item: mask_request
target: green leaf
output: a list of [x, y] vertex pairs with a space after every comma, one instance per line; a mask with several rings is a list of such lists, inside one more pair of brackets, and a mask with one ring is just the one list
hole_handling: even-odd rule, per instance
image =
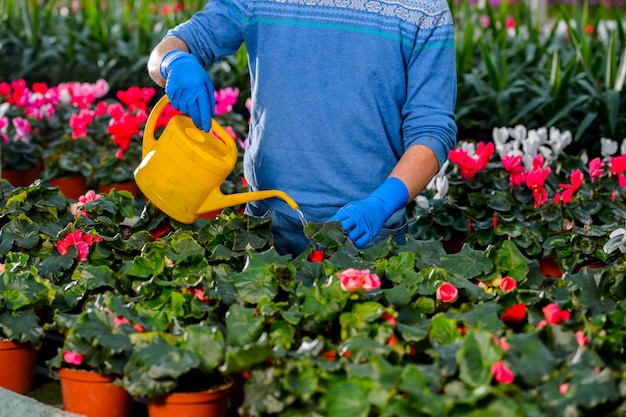
[[331, 385], [322, 400], [326, 403], [327, 417], [344, 417], [348, 416], [355, 417], [366, 417], [369, 415], [370, 405], [367, 399], [367, 389], [365, 385], [362, 381], [342, 381]]
[[318, 379], [315, 368], [306, 363], [292, 363], [288, 367], [285, 377], [284, 384], [288, 392], [292, 393], [304, 401], [308, 401], [311, 396], [318, 390]]
[[567, 282], [572, 294], [576, 296], [584, 313], [591, 317], [615, 310], [615, 302], [610, 298], [610, 288], [613, 283], [613, 279], [606, 274], [604, 274], [602, 269], [597, 269], [583, 268], [580, 273], [572, 275], [567, 274], [564, 280]]
[[19, 342], [30, 342], [36, 347], [40, 347], [43, 340], [44, 334], [43, 328], [39, 324], [39, 319], [31, 308], [27, 308], [16, 311], [4, 311], [0, 312], [0, 335], [4, 338]]
[[507, 271], [507, 275], [519, 282], [525, 279], [529, 270], [528, 265], [531, 261], [525, 257], [513, 242], [507, 240], [502, 243], [501, 247], [497, 252], [495, 264], [501, 271]]
[[501, 350], [494, 342], [492, 333], [480, 330], [474, 329], [466, 334], [461, 343], [461, 347], [457, 353], [457, 361], [459, 365], [460, 379], [472, 387], [486, 386], [490, 384], [492, 378], [491, 369], [492, 365], [501, 358]]
[[442, 259], [442, 266], [448, 271], [460, 277], [471, 279], [487, 273], [492, 270], [493, 264], [486, 254], [482, 251], [472, 249], [468, 244], [464, 244], [460, 252], [448, 255]]
[[282, 260], [273, 249], [260, 255], [249, 253], [248, 263], [247, 267], [241, 272], [231, 276], [231, 280], [237, 292], [241, 299], [248, 303], [257, 304], [264, 298], [272, 300], [278, 292], [279, 283], [274, 273], [276, 267], [275, 260]]
[[440, 313], [432, 317], [430, 325], [429, 337], [442, 344], [447, 344], [455, 342], [461, 335], [457, 326], [457, 322], [455, 319], [451, 319]]
[[183, 348], [191, 351], [197, 355], [201, 362], [201, 369], [205, 372], [214, 372], [224, 361], [225, 357], [224, 338], [221, 332], [215, 327], [209, 327], [202, 325], [190, 325], [185, 330]]
[[522, 334], [516, 334], [511, 338], [507, 340], [510, 346], [505, 355], [507, 362], [510, 363], [514, 375], [520, 377], [527, 383], [531, 385], [536, 385], [547, 379], [555, 367], [555, 361], [551, 352], [541, 341], [538, 332]]
[[263, 329], [264, 321], [263, 317], [255, 315], [255, 309], [242, 307], [236, 304], [232, 304], [229, 309], [226, 316], [226, 327], [227, 343], [237, 346], [242, 346], [248, 343], [252, 343], [258, 339]]
[[406, 244], [401, 246], [398, 250], [411, 252], [415, 257], [415, 263], [418, 269], [433, 265], [441, 267], [441, 260], [446, 254], [440, 241], [434, 240], [421, 241], [411, 238], [409, 238]]

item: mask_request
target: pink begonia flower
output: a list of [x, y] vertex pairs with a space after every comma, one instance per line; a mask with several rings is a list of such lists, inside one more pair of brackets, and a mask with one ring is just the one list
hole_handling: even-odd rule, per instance
[[560, 324], [570, 319], [570, 314], [567, 310], [562, 310], [559, 308], [557, 303], [551, 303], [542, 308], [542, 311], [546, 320], [550, 324]]
[[83, 361], [85, 356], [84, 354], [80, 354], [70, 351], [65, 351], [64, 354], [64, 361], [70, 364], [75, 365], [81, 365]]
[[98, 242], [103, 239], [99, 236], [93, 236], [89, 234], [84, 234], [81, 230], [77, 230], [70, 233], [61, 240], [56, 243], [55, 246], [60, 254], [63, 255], [67, 253], [71, 245], [74, 245], [77, 249], [78, 253], [77, 258], [80, 261], [85, 261], [89, 252], [89, 248], [94, 242]]
[[129, 323], [129, 320], [125, 317], [121, 316], [118, 316], [114, 317], [114, 327], [116, 328], [123, 324], [128, 323]]
[[588, 168], [592, 183], [594, 182], [603, 175], [604, 171], [604, 162], [598, 157], [596, 157], [589, 162], [588, 167]]
[[5, 271], [5, 267], [4, 263], [0, 263], [0, 273], [6, 272]]
[[188, 293], [193, 293], [194, 297], [198, 299], [203, 302], [207, 302], [212, 300], [211, 298], [206, 296], [203, 288], [187, 288], [186, 291]]
[[505, 337], [496, 338], [494, 335], [494, 340], [497, 345], [503, 350], [501, 351], [506, 351], [510, 348], [510, 344], [507, 342]]
[[516, 280], [508, 276], [506, 276], [501, 280], [499, 285], [501, 290], [505, 292], [508, 292], [513, 290], [516, 288], [517, 284]]
[[618, 178], [618, 182], [621, 188], [626, 188], [626, 175], [619, 175]]
[[558, 390], [560, 394], [565, 395], [569, 387], [569, 382], [565, 382], [560, 385], [559, 384]]
[[577, 331], [575, 334], [576, 342], [577, 340], [578, 345], [582, 347], [587, 345], [588, 343], [588, 339], [585, 335], [583, 331]]
[[370, 291], [379, 288], [381, 285], [381, 279], [375, 274], [371, 274], [369, 269], [363, 270], [359, 270], [352, 268], [346, 270], [337, 274], [338, 279], [339, 278], [342, 289], [349, 292], [353, 292], [361, 290]]
[[436, 292], [436, 298], [444, 303], [451, 303], [455, 302], [458, 298], [458, 289], [453, 285], [444, 281], [437, 289]]
[[88, 213], [81, 209], [82, 206], [87, 203], [98, 199], [102, 196], [93, 190], [89, 190], [83, 195], [78, 198], [77, 202], [70, 205], [70, 210], [73, 215], [77, 218], [84, 213], [88, 218]]
[[497, 382], [501, 384], [510, 384], [514, 382], [514, 375], [511, 369], [504, 364], [502, 360], [495, 362], [491, 367], [491, 372]]

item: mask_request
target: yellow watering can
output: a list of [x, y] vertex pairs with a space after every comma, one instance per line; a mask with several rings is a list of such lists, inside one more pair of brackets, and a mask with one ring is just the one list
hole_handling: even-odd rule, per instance
[[146, 198], [167, 215], [180, 222], [188, 224], [192, 223], [202, 214], [246, 203], [252, 201], [275, 197], [282, 198], [293, 210], [299, 210], [296, 202], [285, 193], [278, 190], [271, 190], [224, 195], [219, 188], [234, 168], [238, 157], [236, 144], [232, 137], [213, 119], [211, 133], [196, 128], [191, 118], [183, 115], [177, 115], [173, 117], [157, 140], [154, 135], [157, 120], [160, 114], [169, 101], [165, 94], [153, 108], [146, 123], [142, 145], [142, 160], [134, 173], [135, 181]]

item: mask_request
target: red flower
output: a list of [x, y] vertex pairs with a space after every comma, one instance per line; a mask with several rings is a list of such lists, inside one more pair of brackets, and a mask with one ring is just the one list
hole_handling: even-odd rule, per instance
[[390, 314], [386, 312], [384, 312], [381, 316], [384, 320], [388, 321], [391, 325], [395, 327], [397, 323], [395, 317]]
[[546, 320], [550, 324], [560, 324], [570, 319], [570, 314], [567, 310], [562, 310], [559, 308], [557, 303], [551, 303], [542, 308], [542, 311]]
[[453, 285], [444, 281], [438, 288], [436, 292], [436, 298], [444, 303], [451, 303], [455, 302], [458, 298], [458, 289]]
[[308, 259], [311, 262], [322, 262], [324, 259], [324, 251], [322, 250], [314, 250], [309, 254]]
[[497, 382], [501, 384], [511, 384], [514, 380], [514, 375], [511, 369], [504, 365], [502, 360], [496, 362], [492, 365], [491, 370], [492, 374]]
[[508, 276], [506, 276], [501, 280], [500, 285], [500, 289], [505, 292], [507, 292], [511, 291], [516, 288], [517, 284], [517, 282], [512, 278]]
[[526, 305], [522, 303], [516, 304], [506, 309], [504, 313], [500, 318], [506, 325], [510, 326], [514, 326], [523, 322], [527, 315], [526, 309]]
[[583, 331], [578, 331], [575, 333], [575, 337], [579, 346], [586, 346], [588, 343], [588, 339], [585, 335]]

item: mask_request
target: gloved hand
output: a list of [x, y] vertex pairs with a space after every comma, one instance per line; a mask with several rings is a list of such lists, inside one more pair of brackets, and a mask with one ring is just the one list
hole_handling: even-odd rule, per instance
[[402, 208], [407, 204], [409, 196], [407, 186], [399, 179], [394, 177], [390, 177], [378, 188], [371, 194], [363, 200], [348, 203], [337, 212], [329, 221], [340, 221], [342, 227], [357, 248], [359, 248], [371, 241], [379, 232], [386, 221], [398, 210]]
[[165, 55], [160, 64], [160, 73], [166, 81], [165, 90], [170, 102], [174, 108], [189, 116], [197, 127], [207, 132], [211, 130], [211, 120], [215, 113], [215, 103], [214, 88], [211, 80], [205, 69], [194, 55], [180, 50], [172, 50]]

